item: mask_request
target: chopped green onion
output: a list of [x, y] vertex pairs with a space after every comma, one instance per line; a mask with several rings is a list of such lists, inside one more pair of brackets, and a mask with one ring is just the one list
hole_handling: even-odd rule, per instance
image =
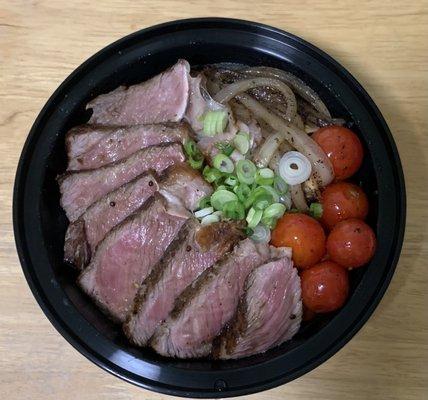
[[210, 166], [206, 166], [203, 170], [203, 175], [205, 179], [207, 182], [212, 183], [217, 180], [221, 178], [224, 175], [218, 169], [209, 167]]
[[213, 166], [220, 171], [226, 173], [232, 173], [234, 169], [234, 165], [231, 159], [225, 155], [223, 154], [218, 154], [214, 157], [213, 162]]
[[236, 169], [236, 173], [238, 178], [241, 183], [244, 183], [249, 185], [253, 183], [257, 169], [253, 162], [249, 160], [240, 160], [237, 162]]
[[243, 183], [242, 183], [237, 186], [234, 187], [233, 190], [237, 196], [240, 202], [245, 202], [250, 195], [251, 191], [250, 187], [247, 185]]
[[214, 209], [222, 211], [224, 206], [227, 202], [234, 201], [238, 200], [237, 196], [233, 192], [226, 190], [222, 189], [218, 189], [212, 194], [211, 199], [211, 203], [214, 208]]
[[213, 207], [206, 207], [194, 213], [195, 217], [198, 218], [202, 218], [213, 213], [214, 211]]
[[249, 236], [253, 235], [254, 231], [254, 230], [248, 227], [245, 228], [245, 233], [248, 237]]
[[215, 145], [216, 148], [221, 152], [227, 156], [229, 156], [233, 153], [234, 149], [234, 147], [230, 144], [226, 142], [217, 142]]
[[213, 211], [212, 215], [216, 215], [217, 216], [221, 219], [223, 216], [223, 212], [219, 210], [214, 212]]
[[254, 229], [254, 233], [249, 237], [256, 242], [263, 243], [267, 243], [270, 241], [271, 237], [271, 232], [269, 228], [263, 225], [259, 224]]
[[201, 225], [208, 225], [214, 223], [221, 221], [220, 220], [219, 216], [212, 214], [211, 214], [202, 218], [201, 223]]
[[262, 210], [257, 210], [253, 208], [250, 208], [247, 215], [246, 220], [249, 228], [255, 228], [261, 220], [263, 212]]
[[220, 185], [216, 185], [216, 191], [219, 190], [226, 190], [226, 191], [230, 190], [230, 187], [226, 187], [225, 185], [221, 184]]
[[190, 166], [194, 169], [201, 169], [203, 165], [203, 162], [204, 160], [202, 155], [196, 156], [198, 155], [193, 155], [195, 156], [189, 156], [188, 158], [188, 162]]
[[217, 110], [215, 111], [209, 111], [205, 114], [203, 124], [203, 131], [205, 135], [209, 136], [213, 136], [217, 134], [223, 133], [227, 125], [228, 119], [228, 115], [227, 111], [223, 110]]
[[271, 186], [265, 185], [259, 186], [264, 189], [271, 194], [273, 199], [272, 203], [278, 203], [279, 201], [279, 196], [275, 189]]
[[274, 173], [271, 169], [267, 168], [262, 168], [257, 171], [255, 178], [255, 182], [260, 185], [272, 185], [274, 181]]
[[271, 192], [267, 190], [265, 186], [261, 186], [255, 188], [251, 193], [249, 197], [246, 199], [245, 203], [246, 209], [252, 206], [256, 208], [261, 210], [265, 208], [269, 205], [275, 202], [275, 198]]
[[263, 225], [267, 226], [270, 229], [274, 229], [277, 223], [277, 219], [275, 218], [264, 218], [262, 217], [261, 221]]
[[323, 209], [321, 204], [319, 203], [312, 203], [311, 205], [310, 203], [309, 211], [312, 216], [317, 219], [321, 218], [323, 213]]
[[198, 203], [198, 208], [201, 209], [211, 206], [210, 196], [205, 196], [201, 198]]
[[189, 157], [199, 153], [200, 152], [196, 144], [193, 140], [189, 139], [185, 141], [184, 146], [184, 150], [186, 155], [189, 156]]
[[230, 175], [232, 176], [227, 177], [224, 183], [229, 186], [234, 187], [238, 185], [239, 183], [239, 182], [236, 176]]
[[189, 165], [193, 168], [195, 169], [199, 169], [201, 168], [203, 164], [204, 158], [202, 154], [194, 141], [189, 139], [190, 140], [186, 140], [183, 147], [184, 147], [185, 154], [187, 155]]
[[274, 180], [273, 186], [274, 188], [280, 195], [288, 192], [289, 188], [288, 184], [278, 175], [275, 175]]
[[264, 210], [263, 214], [263, 218], [267, 218], [268, 219], [272, 218], [277, 219], [281, 217], [282, 217], [286, 210], [286, 208], [283, 204], [279, 203], [274, 203], [269, 206]]
[[245, 154], [249, 151], [250, 145], [250, 141], [248, 135], [243, 133], [239, 133], [235, 135], [233, 142], [235, 146], [235, 147], [241, 154]]
[[223, 213], [225, 218], [236, 220], [241, 220], [245, 218], [245, 211], [244, 206], [240, 202], [236, 200], [237, 201], [230, 201], [224, 204], [223, 209]]

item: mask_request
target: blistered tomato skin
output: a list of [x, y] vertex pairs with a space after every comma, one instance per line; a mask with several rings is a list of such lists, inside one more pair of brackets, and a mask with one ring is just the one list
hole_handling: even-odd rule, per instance
[[349, 282], [347, 270], [335, 263], [330, 261], [325, 261], [314, 266], [302, 272], [301, 276], [302, 298], [304, 306], [315, 313], [325, 313], [334, 311], [342, 307], [348, 297], [349, 289]]
[[363, 148], [361, 142], [356, 134], [347, 128], [340, 126], [327, 126], [320, 129], [313, 134], [312, 137], [327, 155], [333, 167], [336, 180], [343, 180], [352, 176], [361, 166], [363, 158]]
[[338, 222], [352, 218], [365, 219], [368, 213], [369, 205], [367, 197], [363, 191], [359, 186], [346, 182], [339, 182], [328, 185], [322, 193], [321, 198], [321, 202], [323, 211], [321, 221], [328, 229], [332, 229]]
[[368, 263], [375, 253], [376, 247], [376, 238], [372, 229], [363, 221], [356, 219], [350, 219], [338, 223], [330, 233], [327, 239], [327, 251], [331, 260], [347, 268], [358, 268]]
[[291, 247], [293, 261], [295, 266], [301, 269], [307, 268], [319, 262], [326, 252], [325, 243], [325, 234], [323, 229], [319, 222], [313, 218], [305, 214], [299, 213], [287, 213], [279, 220], [276, 227], [272, 233], [271, 244], [277, 247]]

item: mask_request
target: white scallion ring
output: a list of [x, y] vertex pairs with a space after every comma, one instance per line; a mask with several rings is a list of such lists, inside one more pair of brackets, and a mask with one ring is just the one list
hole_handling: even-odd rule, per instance
[[312, 170], [311, 164], [307, 157], [301, 153], [296, 151], [289, 151], [283, 155], [279, 163], [279, 174], [286, 183], [290, 185], [295, 185], [300, 184], [307, 180], [310, 177]]
[[255, 241], [255, 242], [264, 243], [269, 243], [269, 242], [271, 238], [271, 232], [269, 228], [263, 225], [258, 224], [254, 229], [254, 233], [251, 235], [251, 239]]

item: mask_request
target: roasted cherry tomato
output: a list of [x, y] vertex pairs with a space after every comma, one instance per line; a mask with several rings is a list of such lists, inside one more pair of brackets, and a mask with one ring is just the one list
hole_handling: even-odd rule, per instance
[[297, 213], [287, 213], [278, 222], [276, 228], [273, 230], [271, 242], [276, 247], [292, 247], [292, 256], [295, 266], [299, 268], [307, 268], [317, 263], [324, 255], [326, 250], [325, 245], [325, 234], [323, 229], [319, 222], [313, 218], [305, 214]]
[[376, 238], [372, 229], [363, 221], [356, 219], [348, 219], [337, 224], [330, 233], [327, 239], [327, 251], [331, 260], [347, 268], [355, 268], [360, 267], [367, 263], [373, 257], [376, 247]]
[[301, 277], [302, 298], [304, 306], [316, 313], [324, 313], [336, 310], [344, 304], [347, 298], [349, 290], [349, 282], [347, 270], [335, 263], [330, 261], [324, 261], [302, 272]]
[[363, 147], [357, 135], [347, 128], [340, 126], [328, 126], [320, 129], [313, 134], [312, 137], [326, 153], [333, 166], [336, 180], [342, 180], [350, 177], [360, 168], [363, 158]]
[[359, 186], [345, 182], [339, 182], [328, 185], [323, 192], [321, 197], [322, 211], [323, 209], [321, 221], [327, 228], [331, 229], [339, 222], [351, 218], [365, 219], [368, 212], [368, 202], [367, 197], [363, 191]]

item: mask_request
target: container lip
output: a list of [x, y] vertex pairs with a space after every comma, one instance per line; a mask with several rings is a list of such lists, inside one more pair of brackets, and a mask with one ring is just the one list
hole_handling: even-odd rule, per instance
[[[397, 149], [390, 131], [378, 108], [368, 94], [350, 73], [331, 57], [313, 45], [294, 35], [273, 27], [255, 22], [225, 18], [194, 18], [167, 22], [138, 31], [116, 41], [98, 52], [73, 71], [51, 96], [36, 119], [25, 142], [17, 168], [13, 193], [13, 222], [16, 248], [25, 277], [35, 298], [50, 321], [72, 346], [90, 360], [112, 374], [138, 386], [165, 394], [199, 398], [230, 397], [253, 393], [272, 388], [296, 378], [318, 366], [338, 351], [355, 335], [371, 315], [386, 291], [398, 261], [404, 237], [406, 212], [406, 198], [403, 172]], [[339, 75], [356, 90], [357, 95], [368, 107], [374, 120], [380, 127], [390, 148], [391, 161], [395, 169], [394, 173], [395, 183], [399, 192], [395, 194], [398, 207], [396, 217], [397, 229], [394, 233], [394, 248], [389, 257], [389, 267], [380, 284], [365, 308], [360, 314], [360, 318], [350, 325], [340, 338], [329, 346], [320, 357], [318, 353], [312, 360], [285, 375], [266, 380], [255, 385], [228, 389], [225, 391], [215, 392], [169, 385], [142, 377], [121, 368], [95, 351], [73, 332], [53, 307], [34, 272], [24, 228], [23, 208], [25, 187], [28, 173], [29, 158], [40, 127], [52, 113], [56, 97], [69, 87], [87, 69], [93, 64], [108, 57], [126, 43], [144, 37], [151, 37], [168, 32], [198, 28], [203, 29], [208, 27], [255, 32], [268, 36], [275, 35], [291, 41], [322, 59], [335, 74]]]

